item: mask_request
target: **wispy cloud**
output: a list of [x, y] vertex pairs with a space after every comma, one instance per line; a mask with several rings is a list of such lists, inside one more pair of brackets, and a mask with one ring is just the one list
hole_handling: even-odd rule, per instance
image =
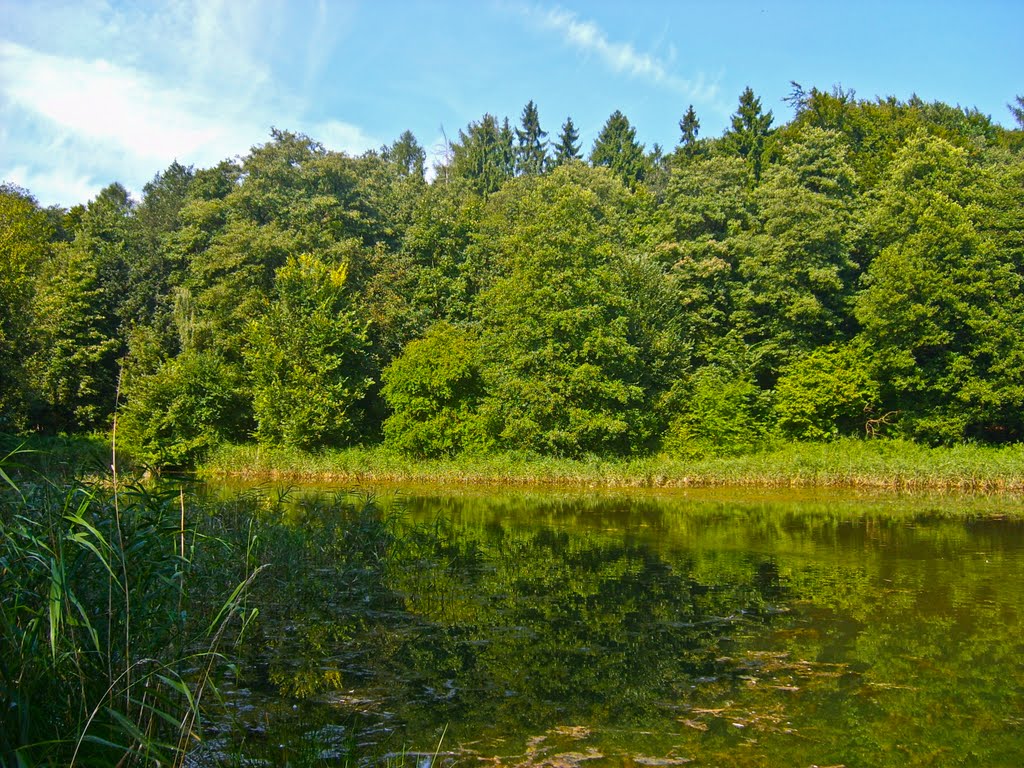
[[11, 43], [0, 43], [0, 69], [12, 74], [0, 82], [5, 99], [17, 108], [50, 121], [55, 127], [82, 140], [109, 145], [140, 158], [163, 159], [175, 154], [192, 155], [199, 149], [212, 146], [221, 152], [231, 128], [215, 119], [208, 103], [201, 98], [163, 85], [147, 74], [122, 67], [102, 59], [90, 60], [45, 54]]
[[[20, 42], [0, 39], [0, 121], [4, 126], [4, 142], [0, 149], [0, 177], [27, 187], [44, 203], [70, 204], [83, 201], [116, 179], [135, 191], [173, 160], [204, 167], [236, 155], [267, 139], [270, 125], [306, 132], [331, 148], [357, 154], [380, 143], [357, 126], [337, 120], [310, 120], [308, 106], [289, 84], [278, 80], [263, 53], [273, 49], [274, 16], [282, 7], [263, 3], [237, 3], [214, 0], [179, 0], [149, 13], [128, 5], [128, 12], [110, 12], [103, 24], [91, 17], [89, 45], [64, 38], [61, 54], [46, 52], [42, 39]], [[99, 55], [95, 37], [105, 29], [109, 43]], [[154, 38], [157, 27], [164, 39]]]
[[547, 9], [536, 7], [520, 9], [526, 16], [543, 28], [557, 32], [566, 43], [588, 53], [596, 55], [610, 70], [667, 87], [691, 98], [701, 101], [713, 101], [718, 93], [718, 85], [708, 81], [704, 73], [699, 73], [693, 78], [684, 78], [674, 73], [667, 62], [656, 55], [639, 50], [630, 43], [612, 40], [595, 22], [580, 18], [577, 14], [558, 7]]

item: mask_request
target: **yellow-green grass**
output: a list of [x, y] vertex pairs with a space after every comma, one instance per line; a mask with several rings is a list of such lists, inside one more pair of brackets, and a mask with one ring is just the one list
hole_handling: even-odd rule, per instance
[[972, 445], [932, 448], [905, 441], [848, 439], [827, 443], [782, 443], [757, 453], [688, 459], [659, 456], [629, 458], [585, 457], [577, 460], [515, 453], [464, 455], [449, 459], [414, 459], [381, 447], [340, 449], [312, 452], [247, 444], [223, 446], [212, 454], [199, 471], [206, 478], [235, 478], [317, 482], [427, 482], [441, 484], [548, 485], [587, 487], [695, 487], [718, 486], [770, 487], [835, 487], [907, 490], [924, 489], [1015, 493], [1024, 491], [1024, 446], [991, 447]]

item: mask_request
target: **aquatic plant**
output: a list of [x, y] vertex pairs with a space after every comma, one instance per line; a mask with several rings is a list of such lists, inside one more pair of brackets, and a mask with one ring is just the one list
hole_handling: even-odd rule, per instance
[[[120, 484], [116, 473], [108, 484], [53, 480], [32, 472], [19, 472], [17, 451], [0, 459], [0, 703], [5, 713], [0, 730], [0, 762], [4, 765], [181, 765], [201, 727], [203, 707], [227, 632], [241, 612], [243, 596], [258, 572], [244, 563], [240, 571], [233, 563], [231, 545], [203, 531], [194, 507], [181, 490]], [[231, 567], [218, 566], [215, 579], [208, 571], [226, 555]]]

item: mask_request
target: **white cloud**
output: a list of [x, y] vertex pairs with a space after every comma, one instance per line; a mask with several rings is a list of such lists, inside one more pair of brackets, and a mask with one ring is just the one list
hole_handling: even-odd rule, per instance
[[699, 72], [694, 79], [682, 78], [673, 73], [662, 59], [652, 54], [637, 50], [632, 44], [610, 40], [606, 33], [594, 22], [580, 19], [575, 13], [556, 7], [548, 10], [536, 8], [524, 10], [526, 14], [544, 28], [558, 32], [565, 42], [582, 50], [596, 55], [614, 72], [644, 79], [659, 85], [663, 85], [697, 100], [710, 101], [716, 97], [718, 90], [717, 84], [708, 82], [704, 74]]
[[359, 127], [336, 120], [330, 120], [320, 123], [315, 123], [309, 127], [309, 133], [312, 138], [322, 143], [327, 149], [344, 152], [353, 155], [359, 155], [369, 149], [379, 148], [380, 142], [362, 131]]
[[178, 90], [164, 88], [145, 74], [123, 68], [104, 60], [87, 60], [43, 54], [12, 43], [0, 43], [0, 70], [11, 73], [0, 82], [6, 100], [22, 110], [47, 119], [62, 130], [84, 140], [107, 144], [142, 158], [161, 160], [176, 155], [193, 155], [201, 148], [222, 143], [228, 130], [208, 115], [208, 105]]
[[[22, 41], [0, 40], [0, 125], [4, 126], [4, 141], [0, 146], [0, 177], [27, 187], [42, 203], [77, 204], [114, 180], [136, 190], [175, 160], [204, 167], [245, 152], [268, 139], [271, 125], [303, 132], [333, 148], [356, 154], [380, 144], [358, 127], [335, 119], [314, 121], [305, 116], [312, 105], [276, 77], [271, 65], [275, 54], [289, 49], [281, 31], [290, 3], [265, 0], [242, 3], [225, 0], [172, 0], [156, 8], [129, 4], [116, 9], [101, 2], [78, 9], [81, 35], [59, 23], [59, 8], [49, 20], [62, 30], [56, 54], [43, 34], [42, 11], [33, 18], [34, 29]], [[322, 42], [325, 49], [332, 46], [328, 35]]]
[[20, 165], [0, 171], [0, 177], [4, 181], [12, 183], [29, 191], [44, 205], [59, 201], [68, 204], [76, 202], [85, 202], [95, 197], [103, 187], [86, 176], [78, 173], [68, 173], [67, 170], [36, 172], [24, 165]]

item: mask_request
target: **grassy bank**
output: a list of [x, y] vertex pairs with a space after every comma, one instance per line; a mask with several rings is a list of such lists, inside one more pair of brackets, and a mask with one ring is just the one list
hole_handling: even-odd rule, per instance
[[835, 487], [907, 490], [954, 490], [996, 492], [1024, 492], [1024, 446], [988, 447], [969, 445], [935, 449], [903, 441], [867, 441], [850, 439], [818, 444], [784, 444], [763, 452], [737, 456], [684, 460], [665, 457], [560, 459], [519, 454], [465, 455], [452, 459], [414, 460], [381, 448], [354, 448], [313, 453], [252, 445], [224, 446], [213, 454], [200, 470], [202, 476], [301, 481], [384, 482], [428, 482], [444, 484], [555, 485], [590, 487], [691, 487], [714, 486], [779, 487]]

